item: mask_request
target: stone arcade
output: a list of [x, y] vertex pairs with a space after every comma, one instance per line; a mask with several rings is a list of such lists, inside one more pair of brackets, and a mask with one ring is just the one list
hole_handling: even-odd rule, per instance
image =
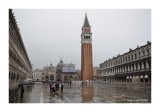
[[97, 71], [101, 79], [106, 80], [110, 82], [132, 82], [136, 83], [143, 82], [151, 82], [151, 42], [148, 41], [146, 45], [139, 47], [138, 45], [136, 49], [132, 50], [131, 48], [128, 52], [121, 55], [117, 55], [117, 57], [113, 57], [113, 59], [106, 60], [106, 61], [100, 64], [100, 69]]
[[13, 15], [11, 8], [9, 11], [9, 98], [14, 98], [12, 97], [17, 96], [18, 91], [18, 87], [19, 83], [23, 80], [23, 81], [32, 79], [32, 66], [30, 61], [28, 55], [21, 37], [20, 30], [17, 25], [14, 14]]

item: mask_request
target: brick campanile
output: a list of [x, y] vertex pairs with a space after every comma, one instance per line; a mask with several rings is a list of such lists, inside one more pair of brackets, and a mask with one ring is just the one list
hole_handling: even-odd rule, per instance
[[81, 42], [81, 80], [93, 80], [93, 69], [92, 54], [92, 36], [91, 29], [86, 13], [85, 16], [84, 23], [82, 27]]

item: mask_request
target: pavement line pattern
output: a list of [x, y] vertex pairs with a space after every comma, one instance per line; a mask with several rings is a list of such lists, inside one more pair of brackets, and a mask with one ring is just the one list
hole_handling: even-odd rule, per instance
[[66, 97], [63, 95], [63, 97], [69, 101], [70, 102], [72, 101], [70, 100]]
[[40, 103], [43, 103], [43, 94], [42, 87], [41, 85], [41, 90], [40, 99]]
[[[72, 101], [70, 100], [66, 97], [63, 95], [62, 96], [70, 102]], [[60, 94], [62, 93], [56, 92]]]

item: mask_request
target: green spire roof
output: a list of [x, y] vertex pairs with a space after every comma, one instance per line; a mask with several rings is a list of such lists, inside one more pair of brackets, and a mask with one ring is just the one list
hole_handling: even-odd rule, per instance
[[89, 20], [88, 22], [87, 14], [85, 14], [85, 17], [83, 27], [90, 27]]

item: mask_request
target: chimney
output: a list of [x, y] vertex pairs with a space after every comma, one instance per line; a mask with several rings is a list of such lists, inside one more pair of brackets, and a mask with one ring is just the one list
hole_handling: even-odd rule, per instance
[[132, 51], [131, 47], [129, 50], [130, 51]]

